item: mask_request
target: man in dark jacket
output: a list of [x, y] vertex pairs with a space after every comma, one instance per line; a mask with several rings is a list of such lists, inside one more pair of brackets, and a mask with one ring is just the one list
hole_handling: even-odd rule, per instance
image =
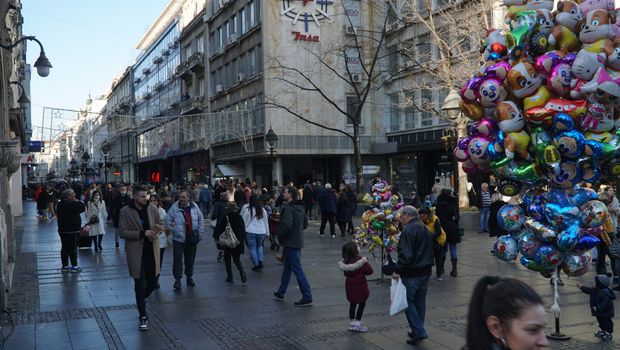
[[408, 307], [405, 312], [411, 329], [407, 343], [413, 345], [417, 344], [422, 340], [428, 338], [428, 334], [424, 327], [427, 288], [433, 265], [433, 239], [430, 231], [418, 218], [418, 211], [412, 206], [404, 206], [400, 213], [400, 220], [405, 226], [400, 238], [397, 249], [398, 257], [394, 270], [399, 273], [403, 284], [406, 288]]
[[322, 192], [318, 200], [321, 211], [321, 223], [319, 232], [319, 236], [323, 237], [325, 228], [327, 221], [329, 221], [330, 227], [330, 234], [332, 238], [335, 238], [335, 224], [336, 204], [336, 200], [335, 191], [331, 188], [331, 184], [325, 183], [325, 188]]
[[[57, 205], [57, 221], [58, 231], [61, 241], [61, 251], [62, 271], [78, 272], [80, 269], [77, 260], [77, 248], [81, 226], [81, 219], [80, 214], [85, 211], [85, 207], [83, 203], [76, 200], [75, 190], [68, 189], [63, 192], [61, 200]], [[70, 256], [71, 262], [71, 267], [68, 266], [68, 260]]]
[[121, 209], [130, 203], [132, 199], [129, 195], [127, 189], [124, 185], [120, 185], [118, 189], [119, 193], [114, 199], [112, 205], [112, 213], [113, 227], [116, 228], [115, 240], [116, 248], [120, 248], [120, 238], [118, 230], [119, 224], [119, 218]]
[[[313, 189], [313, 197], [314, 203], [317, 204], [320, 197], [323, 191], [323, 186], [322, 186], [320, 181], [317, 181], [315, 186], [314, 183], [312, 187]], [[318, 220], [319, 218], [320, 210], [320, 206], [316, 205], [315, 204], [316, 209], [315, 208], [314, 220]]]
[[278, 301], [282, 301], [290, 280], [291, 272], [296, 276], [302, 297], [299, 301], [295, 302], [295, 306], [308, 306], [312, 305], [312, 299], [311, 288], [307, 279], [301, 266], [301, 250], [304, 244], [303, 239], [303, 231], [308, 225], [308, 220], [305, 214], [302, 206], [298, 203], [299, 193], [297, 189], [291, 186], [287, 186], [283, 193], [283, 197], [286, 204], [282, 207], [278, 233], [278, 237], [280, 244], [283, 248], [283, 269], [280, 286], [274, 294]]

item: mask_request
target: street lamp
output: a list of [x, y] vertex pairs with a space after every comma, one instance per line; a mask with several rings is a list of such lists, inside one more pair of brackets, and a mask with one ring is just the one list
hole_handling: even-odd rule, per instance
[[264, 139], [271, 154], [271, 158], [273, 155], [274, 150], [277, 146], [278, 137], [271, 127], [270, 127], [264, 138]]
[[31, 40], [36, 42], [40, 47], [40, 55], [36, 61], [35, 60], [34, 66], [37, 70], [38, 75], [42, 77], [46, 77], [49, 75], [50, 69], [52, 66], [50, 62], [46, 56], [43, 46], [39, 40], [34, 36], [24, 36], [16, 41], [16, 42], [9, 45], [4, 45], [0, 44], [0, 48], [1, 47], [7, 50], [11, 50], [20, 43], [26, 40]]
[[107, 185], [108, 180], [107, 177], [107, 173], [108, 167], [107, 160], [111, 150], [110, 144], [109, 146], [106, 142], [104, 142], [100, 149], [101, 154], [104, 156], [104, 180]]
[[456, 122], [461, 112], [460, 109], [460, 103], [461, 99], [458, 93], [455, 89], [450, 89], [449, 93], [445, 99], [441, 110], [446, 111], [446, 112], [450, 121], [452, 122]]
[[20, 82], [16, 81], [11, 81], [10, 84], [18, 85], [21, 90], [18, 102], [20, 105], [20, 107], [26, 104], [28, 104], [31, 102], [30, 101], [25, 92], [25, 90], [23, 86]]

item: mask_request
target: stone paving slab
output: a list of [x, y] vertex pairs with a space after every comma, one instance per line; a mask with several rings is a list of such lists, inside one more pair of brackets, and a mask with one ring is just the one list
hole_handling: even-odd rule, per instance
[[[110, 226], [103, 243], [104, 251], [99, 254], [84, 248], [79, 251], [79, 258], [83, 271], [78, 274], [62, 274], [59, 269], [59, 241], [54, 221], [40, 224], [35, 220], [34, 202], [25, 202], [25, 216], [17, 219], [19, 253], [17, 257], [15, 287], [8, 304], [16, 325], [15, 330], [5, 344], [5, 349], [84, 349], [88, 348], [133, 349], [411, 349], [406, 343], [408, 327], [404, 315], [387, 316], [390, 280], [369, 283], [371, 294], [365, 312], [364, 321], [371, 331], [365, 334], [354, 334], [348, 331], [348, 306], [344, 291], [344, 279], [336, 264], [340, 257], [341, 246], [347, 239], [316, 236], [318, 222], [312, 222], [305, 235], [306, 247], [302, 253], [302, 262], [313, 290], [314, 304], [311, 308], [296, 308], [291, 304], [301, 297], [295, 279], [291, 279], [284, 303], [273, 300], [272, 293], [279, 283], [281, 265], [274, 260], [276, 252], [265, 249], [265, 270], [252, 273], [248, 253], [241, 258], [249, 277], [246, 285], [240, 284], [237, 275], [234, 285], [224, 283], [225, 274], [223, 263], [215, 261], [216, 251], [211, 240], [207, 239], [199, 245], [194, 277], [198, 286], [176, 292], [172, 290], [171, 249], [166, 250], [160, 281], [161, 289], [154, 292], [147, 304], [151, 321], [149, 331], [141, 333], [137, 329], [137, 314], [133, 292], [133, 280], [128, 276], [124, 250], [114, 248], [113, 230]], [[475, 282], [485, 273], [518, 278], [530, 283], [543, 297], [548, 307], [552, 300], [552, 289], [547, 280], [515, 263], [500, 262], [489, 254], [491, 239], [468, 230], [459, 249], [459, 274], [457, 278], [447, 277], [442, 281], [431, 280], [427, 300], [427, 326], [430, 338], [416, 349], [458, 349], [463, 345], [469, 299]], [[588, 297], [574, 287], [575, 283], [590, 284], [594, 276], [591, 272], [580, 278], [565, 278], [566, 286], [561, 288], [562, 330], [573, 338], [566, 342], [551, 342], [551, 349], [620, 349], [620, 342], [602, 343], [593, 337], [597, 322], [589, 316]], [[379, 277], [379, 260], [369, 256], [376, 272], [371, 278]], [[548, 313], [548, 324], [553, 325], [552, 315]]]

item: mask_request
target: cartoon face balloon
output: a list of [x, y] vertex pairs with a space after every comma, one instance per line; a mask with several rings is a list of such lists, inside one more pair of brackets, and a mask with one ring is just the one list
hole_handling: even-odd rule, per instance
[[549, 184], [552, 186], [561, 188], [566, 189], [572, 188], [576, 183], [580, 181], [581, 177], [581, 173], [575, 162], [565, 161], [560, 164], [560, 168], [558, 174], [551, 172], [547, 174], [550, 180], [551, 180]]
[[582, 133], [575, 130], [570, 130], [572, 131], [563, 132], [558, 135], [554, 138], [554, 143], [560, 153], [563, 157], [572, 158], [577, 158], [582, 154], [584, 149], [585, 139]]
[[480, 85], [478, 93], [479, 94], [480, 104], [484, 107], [493, 108], [507, 97], [507, 92], [503, 86], [501, 80], [494, 78], [490, 78], [485, 80]]
[[572, 77], [572, 69], [570, 63], [562, 63], [555, 65], [547, 79], [547, 86], [550, 90], [552, 92], [558, 96], [566, 97], [570, 94]]
[[470, 159], [473, 163], [479, 166], [484, 168], [488, 168], [490, 160], [487, 154], [487, 150], [489, 143], [488, 139], [481, 137], [473, 137], [469, 143], [468, 148]]
[[525, 61], [523, 61], [512, 67], [508, 74], [507, 80], [514, 95], [519, 98], [523, 98], [535, 94], [538, 89], [541, 85], [542, 81], [538, 75], [533, 65]]

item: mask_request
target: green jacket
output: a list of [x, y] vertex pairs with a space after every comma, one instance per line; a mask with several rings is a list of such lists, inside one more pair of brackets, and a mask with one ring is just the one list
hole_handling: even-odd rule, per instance
[[303, 208], [300, 204], [290, 204], [284, 205], [281, 211], [278, 235], [278, 239], [282, 247], [295, 248], [299, 249], [303, 248], [303, 230], [308, 227], [308, 219], [304, 212]]

